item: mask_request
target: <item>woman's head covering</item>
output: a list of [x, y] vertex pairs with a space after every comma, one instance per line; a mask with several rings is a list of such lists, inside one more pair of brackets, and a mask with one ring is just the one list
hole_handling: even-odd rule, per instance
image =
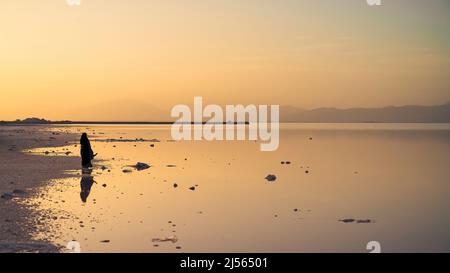
[[83, 145], [88, 144], [89, 142], [88, 138], [86, 133], [83, 133], [80, 139], [80, 144]]

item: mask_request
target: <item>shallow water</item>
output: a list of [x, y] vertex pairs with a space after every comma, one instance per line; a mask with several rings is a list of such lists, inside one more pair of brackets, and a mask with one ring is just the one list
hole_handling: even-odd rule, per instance
[[[82, 183], [85, 195], [92, 181], [86, 173], [82, 179], [81, 170], [74, 170], [75, 178], [51, 181], [32, 200], [41, 216], [38, 220], [46, 229], [37, 229], [35, 237], [48, 239], [63, 246], [73, 239], [81, 243], [81, 252], [347, 252], [367, 252], [366, 246], [369, 241], [379, 241], [383, 252], [450, 251], [450, 218], [448, 213], [450, 190], [450, 124], [283, 124], [280, 129], [280, 148], [274, 152], [260, 152], [259, 143], [252, 141], [190, 141], [170, 142], [170, 126], [138, 125], [108, 125], [55, 127], [54, 131], [89, 132], [94, 151], [98, 154], [92, 174], [94, 180], [85, 203], [80, 196]], [[137, 161], [151, 164], [150, 169], [128, 173], [122, 172]], [[69, 150], [78, 157], [80, 147], [71, 145], [54, 149], [59, 157]], [[104, 142], [105, 139], [157, 139], [161, 142]], [[370, 223], [345, 223], [338, 220], [347, 219], [371, 219]], [[264, 179], [269, 174], [277, 175], [276, 181], [271, 183]], [[166, 238], [175, 240], [164, 242], [155, 242], [151, 240]], [[42, 153], [46, 149], [38, 149], [33, 152]], [[292, 164], [280, 164], [288, 160]]]

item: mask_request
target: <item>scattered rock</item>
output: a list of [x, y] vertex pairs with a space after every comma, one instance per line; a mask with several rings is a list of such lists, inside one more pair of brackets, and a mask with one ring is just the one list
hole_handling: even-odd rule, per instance
[[361, 219], [357, 220], [357, 223], [373, 223], [373, 220], [369, 219]]
[[273, 182], [278, 178], [274, 175], [270, 174], [266, 176], [265, 179], [270, 182]]
[[26, 195], [27, 193], [26, 191], [19, 189], [14, 189], [12, 193], [14, 194], [12, 195]]
[[27, 192], [23, 190], [17, 189], [15, 189], [11, 192], [6, 192], [1, 195], [0, 198], [7, 200], [10, 200], [17, 197], [23, 197], [27, 195]]
[[150, 165], [149, 165], [145, 163], [139, 162], [134, 166], [132, 167], [136, 168], [139, 172], [140, 171], [150, 168]]
[[170, 242], [175, 243], [179, 240], [178, 239], [175, 235], [173, 235], [168, 237], [156, 238], [152, 239], [152, 242], [156, 243], [157, 242]]
[[356, 223], [361, 224], [374, 223], [374, 220], [370, 219], [359, 219], [347, 218], [349, 219], [344, 219], [338, 220], [344, 223]]
[[197, 187], [193, 186], [189, 188], [191, 191], [195, 191], [197, 189], [195, 188]]
[[1, 195], [0, 198], [4, 199], [9, 200], [15, 197], [14, 196], [12, 193], [5, 193]]

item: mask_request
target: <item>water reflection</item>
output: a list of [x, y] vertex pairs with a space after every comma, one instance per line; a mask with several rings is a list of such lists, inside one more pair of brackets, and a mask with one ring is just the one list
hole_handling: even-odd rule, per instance
[[[280, 148], [275, 152], [263, 153], [256, 142], [222, 141], [174, 142], [170, 140], [170, 125], [163, 128], [152, 126], [125, 126], [67, 127], [74, 132], [86, 131], [91, 135], [96, 134], [91, 146], [100, 155], [94, 169], [83, 172], [83, 178], [77, 177], [52, 181], [34, 201], [43, 213], [56, 212], [59, 218], [44, 223], [48, 232], [38, 232], [34, 237], [48, 239], [48, 234], [55, 235], [50, 241], [63, 245], [74, 239], [81, 241], [83, 252], [304, 252], [366, 252], [367, 243], [375, 240], [381, 243], [384, 252], [413, 252], [450, 251], [449, 239], [450, 219], [448, 215], [450, 188], [448, 163], [450, 159], [450, 125], [399, 125], [342, 124], [324, 125], [302, 124], [298, 125], [284, 125], [280, 132]], [[137, 166], [136, 162], [145, 162], [153, 167], [139, 171], [135, 167], [124, 173], [124, 166]], [[61, 155], [68, 151], [77, 154], [79, 147], [71, 145], [55, 150]], [[177, 245], [167, 242], [154, 243], [153, 238], [176, 238]], [[278, 178], [272, 184], [263, 178], [272, 173]], [[90, 192], [94, 183], [101, 185]], [[151, 144], [140, 139], [152, 140]], [[43, 154], [45, 149], [35, 151]]]
[[85, 204], [90, 193], [92, 187], [94, 183], [95, 183], [94, 178], [92, 175], [92, 169], [90, 168], [83, 168], [82, 173], [82, 177], [80, 183], [80, 189], [81, 187], [80, 195], [81, 201]]

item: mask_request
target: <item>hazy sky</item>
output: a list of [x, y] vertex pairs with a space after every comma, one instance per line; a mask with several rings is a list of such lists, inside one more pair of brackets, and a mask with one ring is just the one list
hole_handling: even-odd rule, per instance
[[372, 7], [362, 0], [83, 0], [80, 7], [70, 7], [65, 0], [0, 0], [0, 120], [37, 116], [52, 119], [78, 119], [149, 120], [154, 118], [155, 108], [167, 116], [173, 104], [192, 103], [193, 96], [203, 96], [204, 103], [233, 104], [279, 104], [310, 108], [326, 106], [341, 107], [417, 104], [438, 104], [450, 101], [450, 0], [383, 0], [383, 6]]

